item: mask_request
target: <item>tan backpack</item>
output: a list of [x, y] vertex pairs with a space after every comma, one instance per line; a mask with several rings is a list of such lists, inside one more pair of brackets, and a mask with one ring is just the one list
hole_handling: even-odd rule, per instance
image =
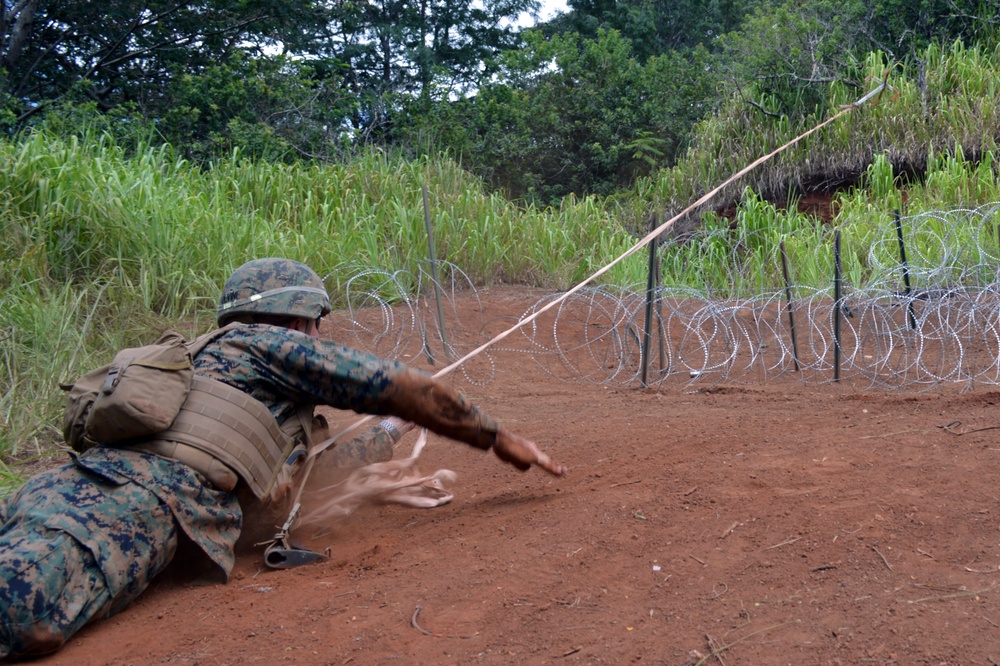
[[68, 394], [63, 423], [63, 438], [74, 451], [82, 452], [99, 443], [122, 443], [155, 434], [169, 428], [189, 395], [194, 375], [193, 357], [209, 343], [238, 324], [231, 324], [189, 342], [176, 332], [166, 331], [154, 344], [121, 350], [111, 363], [88, 373], [72, 384], [60, 385]]

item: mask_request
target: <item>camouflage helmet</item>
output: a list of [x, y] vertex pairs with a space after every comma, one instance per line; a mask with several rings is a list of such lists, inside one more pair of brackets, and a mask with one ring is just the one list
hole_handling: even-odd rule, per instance
[[250, 261], [237, 268], [225, 283], [217, 310], [217, 322], [220, 327], [245, 315], [272, 315], [315, 319], [330, 312], [331, 306], [328, 294], [321, 279], [311, 268], [299, 262], [281, 258], [263, 258]]

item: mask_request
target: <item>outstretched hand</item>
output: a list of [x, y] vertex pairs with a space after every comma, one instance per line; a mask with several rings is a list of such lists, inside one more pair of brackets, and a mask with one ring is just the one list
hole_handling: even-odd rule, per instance
[[565, 467], [553, 461], [549, 456], [542, 452], [534, 442], [510, 432], [502, 426], [498, 431], [493, 450], [499, 459], [513, 466], [521, 471], [527, 471], [532, 465], [536, 465], [555, 476], [561, 476], [566, 472]]

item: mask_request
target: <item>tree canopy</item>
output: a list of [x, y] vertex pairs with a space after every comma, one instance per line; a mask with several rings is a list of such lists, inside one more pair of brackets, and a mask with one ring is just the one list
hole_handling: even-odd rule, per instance
[[535, 27], [517, 28], [518, 17], [539, 10], [538, 0], [289, 0], [280, 3], [257, 0], [109, 0], [97, 4], [72, 0], [0, 0], [0, 127], [11, 133], [43, 123], [68, 131], [83, 117], [102, 119], [112, 132], [159, 138], [190, 159], [203, 162], [237, 151], [266, 160], [341, 159], [361, 146], [372, 145], [410, 155], [445, 152], [513, 197], [548, 203], [568, 194], [608, 194], [630, 185], [638, 177], [674, 163], [687, 150], [695, 124], [735, 95], [750, 112], [796, 118], [823, 108], [832, 82], [863, 87], [860, 64], [875, 49], [894, 60], [911, 63], [929, 42], [995, 40], [1000, 0], [569, 0], [569, 11]]

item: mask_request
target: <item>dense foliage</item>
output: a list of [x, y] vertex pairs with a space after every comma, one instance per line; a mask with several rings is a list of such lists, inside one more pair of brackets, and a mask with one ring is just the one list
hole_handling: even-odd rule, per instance
[[408, 156], [445, 153], [514, 198], [552, 204], [568, 194], [606, 194], [627, 188], [638, 178], [675, 164], [689, 146], [697, 123], [737, 96], [748, 111], [800, 119], [826, 107], [831, 82], [865, 88], [863, 65], [870, 51], [884, 52], [889, 62], [920, 68], [922, 51], [932, 43], [987, 43], [994, 37], [1000, 0], [570, 0], [569, 12], [523, 31], [518, 21], [539, 8], [538, 0], [381, 0], [359, 3], [295, 0], [278, 3], [255, 0], [111, 0], [100, 4], [65, 0], [3, 0], [0, 16], [0, 126], [12, 132], [35, 124], [72, 131], [83, 114], [101, 114], [118, 137], [134, 141], [167, 141], [180, 154], [201, 164], [233, 152], [283, 163], [301, 159], [344, 160], [370, 144]]

